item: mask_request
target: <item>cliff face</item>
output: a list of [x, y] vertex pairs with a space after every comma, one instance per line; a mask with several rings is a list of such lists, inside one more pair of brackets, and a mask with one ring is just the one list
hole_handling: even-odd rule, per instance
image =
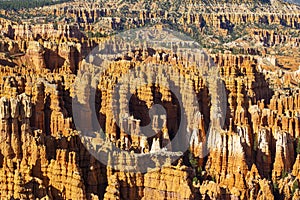
[[[117, 3], [109, 1], [99, 4], [88, 2], [83, 6], [81, 1], [77, 1], [28, 11], [32, 16], [48, 14], [73, 22], [67, 25], [64, 20], [57, 24], [25, 23], [21, 24], [0, 18], [1, 35], [0, 40], [0, 198], [9, 199], [222, 199], [300, 199], [300, 193], [300, 91], [299, 46], [300, 10], [298, 6], [277, 1], [234, 0], [226, 1], [204, 1], [172, 1], [172, 5], [165, 1], [136, 1], [129, 5], [124, 1]], [[212, 60], [201, 54], [197, 55], [183, 48], [187, 43], [182, 42], [179, 46], [172, 46], [171, 50], [148, 47], [147, 43], [130, 45], [115, 41], [114, 37], [101, 37], [121, 30], [144, 26], [158, 22], [164, 22], [196, 38], [208, 53]], [[99, 61], [97, 55], [86, 57], [97, 45], [100, 49], [106, 45], [109, 52], [122, 51], [109, 64], [105, 63], [100, 68], [106, 70], [99, 76], [99, 69], [89, 70], [88, 61]], [[95, 94], [94, 114], [90, 106], [91, 94]], [[225, 104], [224, 123], [217, 116], [221, 115]], [[83, 131], [92, 127], [93, 131], [83, 137]], [[167, 87], [178, 88], [178, 96]], [[74, 112], [74, 102], [82, 106]], [[217, 67], [210, 71], [209, 67], [213, 62]], [[103, 135], [99, 134], [99, 124], [104, 131]], [[224, 99], [220, 98], [222, 91], [224, 85]], [[182, 137], [174, 140], [179, 131]], [[177, 150], [186, 145], [183, 153]], [[171, 35], [167, 35], [165, 40], [171, 41]], [[201, 67], [196, 67], [197, 61], [201, 61]], [[15, 11], [5, 11], [8, 16]], [[76, 124], [75, 119], [85, 123]], [[220, 73], [220, 80], [214, 77]], [[185, 126], [180, 128], [181, 121]]]
[[[229, 54], [214, 56], [215, 62], [220, 65], [220, 71], [228, 92], [228, 118], [223, 129], [214, 129], [213, 136], [206, 141], [214, 143], [206, 159], [202, 159], [205, 148], [205, 138], [209, 112], [203, 103], [201, 113], [194, 116], [197, 120], [189, 125], [197, 127], [191, 137], [190, 156], [184, 156], [182, 161], [171, 164], [166, 162], [164, 167], [145, 174], [114, 170], [116, 166], [120, 165], [119, 169], [124, 169], [124, 155], [113, 155], [120, 161], [105, 166], [94, 158], [81, 143], [78, 132], [74, 130], [70, 113], [70, 102], [67, 94], [77, 95], [82, 103], [86, 101], [84, 93], [72, 93], [75, 76], [69, 73], [59, 74], [54, 73], [41, 76], [46, 69], [38, 69], [35, 74], [30, 71], [35, 69], [2, 68], [3, 78], [1, 82], [1, 152], [1, 195], [5, 197], [24, 198], [77, 199], [75, 198], [102, 199], [152, 199], [156, 198], [179, 199], [215, 198], [220, 199], [238, 197], [242, 199], [274, 198], [274, 190], [281, 195], [294, 196], [298, 194], [295, 187], [299, 180], [299, 156], [294, 157], [298, 142], [294, 140], [299, 137], [299, 119], [297, 115], [300, 108], [299, 93], [289, 96], [279, 93], [273, 94], [269, 89], [263, 75], [256, 71], [256, 60], [252, 57], [241, 57]], [[105, 78], [98, 83], [105, 85], [106, 92], [102, 92], [100, 112], [105, 118], [99, 116], [100, 124], [105, 124], [107, 138], [124, 150], [132, 150], [143, 153], [149, 151], [153, 153], [163, 148], [163, 142], [172, 139], [171, 130], [176, 129], [173, 123], [166, 123], [174, 118], [161, 117], [164, 127], [160, 130], [153, 124], [152, 128], [158, 132], [152, 141], [145, 141], [139, 135], [139, 121], [135, 117], [143, 118], [143, 114], [135, 114], [141, 108], [137, 102], [143, 100], [146, 106], [159, 97], [165, 100], [165, 105], [172, 114], [174, 108], [167, 103], [171, 97], [168, 91], [148, 91], [147, 86], [138, 92], [134, 104], [133, 117], [123, 124], [124, 132], [118, 132], [113, 122], [110, 104], [112, 100], [108, 90], [111, 86], [107, 80], [114, 80], [127, 70], [130, 65], [118, 61], [108, 69], [111, 77]], [[175, 62], [172, 58], [164, 61], [155, 54], [146, 58], [144, 62], [156, 63], [161, 62]], [[195, 78], [193, 84], [197, 83], [195, 91], [204, 91], [206, 86], [197, 76], [193, 76], [194, 71], [188, 75]], [[200, 102], [208, 102], [208, 94], [202, 92]], [[26, 76], [14, 76], [19, 70], [23, 70]], [[182, 68], [181, 61], [178, 60], [174, 67]], [[125, 160], [135, 166], [129, 155]], [[126, 135], [127, 128], [134, 134], [130, 136]], [[187, 109], [194, 110], [185, 103]], [[237, 68], [228, 68], [233, 65]], [[240, 81], [247, 77], [246, 81]], [[120, 102], [126, 99], [120, 98]]]

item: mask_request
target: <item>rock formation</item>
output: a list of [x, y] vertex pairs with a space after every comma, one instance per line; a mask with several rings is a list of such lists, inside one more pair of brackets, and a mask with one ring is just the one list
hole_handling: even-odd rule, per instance
[[[126, 1], [84, 2], [78, 0], [34, 9], [12, 10], [0, 10], [0, 178], [0, 199], [222, 199], [300, 199], [300, 87], [299, 48], [300, 10], [299, 6], [275, 0], [269, 1], [240, 0], [232, 1], [150, 1], [130, 2]], [[153, 25], [160, 31], [166, 27], [184, 32], [199, 42], [207, 53], [197, 54], [184, 48], [192, 43], [183, 42], [168, 49], [153, 47], [146, 43], [126, 44], [118, 41], [111, 35], [123, 30]], [[102, 62], [99, 68], [91, 68], [90, 62]], [[107, 50], [105, 57], [94, 52], [101, 49]], [[171, 33], [164, 38], [170, 45]], [[109, 58], [109, 63], [101, 61]], [[81, 105], [77, 111], [75, 105]], [[187, 148], [180, 152], [182, 146]]]

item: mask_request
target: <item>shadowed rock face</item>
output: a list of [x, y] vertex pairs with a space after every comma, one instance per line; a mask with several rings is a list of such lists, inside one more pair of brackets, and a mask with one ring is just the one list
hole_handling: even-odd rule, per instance
[[[300, 24], [300, 7], [278, 1], [204, 1], [154, 1], [114, 2], [108, 1], [97, 3], [79, 1], [23, 11], [0, 11], [4, 15], [13, 19], [23, 19], [22, 23], [0, 18], [1, 33], [0, 46], [0, 198], [8, 199], [163, 199], [299, 199], [300, 169], [300, 70], [299, 66]], [[222, 126], [213, 117], [219, 108], [216, 104], [220, 93], [220, 86], [206, 80], [200, 70], [184, 60], [184, 53], [168, 50], [149, 48], [145, 46], [129, 49], [108, 65], [103, 76], [94, 83], [96, 119], [92, 117], [88, 103], [91, 90], [88, 85], [93, 72], [82, 74], [86, 63], [85, 57], [96, 47], [110, 41], [112, 50], [121, 48], [122, 44], [114, 43], [112, 37], [103, 37], [123, 30], [158, 23], [167, 23], [169, 27], [185, 32], [201, 43], [216, 65], [221, 78], [218, 82], [225, 87], [226, 104], [225, 122]], [[138, 77], [141, 82], [154, 77], [165, 84], [168, 76], [181, 88], [183, 99], [179, 99], [167, 88], [150, 84], [133, 91], [130, 86], [121, 88], [121, 94], [117, 97], [112, 89], [122, 80], [128, 83]], [[96, 130], [84, 139], [73, 119], [77, 113], [86, 127], [98, 127], [94, 124], [98, 122], [106, 135], [103, 139]], [[187, 121], [182, 131], [186, 136], [171, 145], [183, 119]], [[87, 106], [75, 114], [72, 108], [72, 99]], [[139, 73], [125, 76], [131, 69], [142, 69], [148, 72], [139, 77]], [[189, 144], [188, 150], [180, 154], [176, 150], [182, 143]], [[101, 163], [96, 155], [104, 152], [108, 163]], [[47, 24], [39, 17], [53, 14]], [[32, 15], [32, 22], [26, 22], [24, 12]], [[141, 174], [141, 167], [153, 169]], [[185, 109], [183, 114], [180, 110], [181, 102]], [[182, 81], [182, 77], [189, 79], [188, 83]], [[116, 118], [116, 113], [124, 118]], [[98, 145], [105, 141], [106, 146]], [[171, 161], [180, 155], [179, 160]], [[127, 99], [129, 93], [134, 94]], [[129, 104], [128, 110], [124, 109]]]

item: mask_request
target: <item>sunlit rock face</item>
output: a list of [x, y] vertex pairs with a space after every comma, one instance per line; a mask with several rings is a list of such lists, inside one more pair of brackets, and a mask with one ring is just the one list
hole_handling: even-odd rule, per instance
[[[300, 199], [300, 167], [300, 70], [299, 66], [300, 26], [300, 10], [298, 6], [277, 1], [173, 1], [156, 1], [117, 2], [111, 1], [97, 3], [77, 1], [21, 11], [1, 10], [0, 25], [0, 199], [202, 199]], [[101, 66], [106, 69], [104, 75], [95, 80], [95, 71], [83, 72], [90, 57], [86, 58], [96, 46], [103, 46], [108, 40], [112, 51], [124, 48], [123, 44], [114, 42], [110, 34], [159, 22], [162, 28], [165, 22], [172, 28], [182, 31], [197, 40], [211, 58], [217, 69], [214, 73], [220, 75], [220, 80], [210, 79], [200, 69], [185, 60], [185, 56], [195, 59], [188, 51], [178, 51], [174, 48], [167, 50], [149, 47], [146, 43], [132, 45], [112, 62]], [[167, 87], [169, 77], [180, 90], [182, 101], [168, 88], [153, 84], [145, 85], [136, 89], [139, 84], [154, 80]], [[90, 138], [84, 137], [74, 121], [75, 117], [84, 122], [82, 130], [93, 128]], [[103, 163], [90, 149], [95, 149], [105, 154], [107, 163]], [[95, 94], [95, 117], [89, 104], [91, 94]], [[72, 101], [85, 106], [74, 114]], [[222, 103], [225, 103], [224, 124], [219, 117]], [[183, 144], [187, 145], [186, 151], [181, 153], [176, 151]], [[116, 97], [114, 90], [119, 83], [123, 84], [119, 87], [120, 95]], [[180, 130], [181, 115], [186, 119], [184, 127]], [[221, 102], [221, 90], [224, 85], [225, 102]], [[182, 134], [178, 141], [173, 141], [179, 129]], [[100, 137], [97, 131], [101, 126], [105, 137]], [[31, 16], [32, 21], [26, 19], [25, 13]], [[103, 142], [108, 145], [98, 147]], [[181, 114], [181, 105], [185, 109]], [[127, 74], [134, 69], [134, 73]]]

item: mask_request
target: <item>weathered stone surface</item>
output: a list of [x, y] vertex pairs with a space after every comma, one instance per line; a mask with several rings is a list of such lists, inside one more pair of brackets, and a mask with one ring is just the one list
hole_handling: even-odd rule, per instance
[[[100, 3], [75, 1], [40, 8], [17, 11], [11, 10], [0, 10], [1, 15], [17, 18], [13, 20], [0, 18], [0, 199], [224, 199], [299, 199], [300, 163], [300, 89], [299, 46], [300, 10], [299, 6], [276, 1], [266, 1], [237, 0], [224, 2], [208, 1], [173, 1], [169, 2], [157, 1], [140, 1], [129, 4], [125, 1], [117, 3], [110, 1]], [[205, 61], [200, 69], [185, 60], [185, 56], [196, 60], [188, 50], [176, 48], [172, 51], [150, 48], [146, 44], [133, 44], [129, 47], [122, 43], [116, 43], [112, 37], [103, 37], [121, 30], [140, 27], [157, 22], [167, 22], [199, 40], [218, 68], [222, 79], [215, 81], [202, 76], [209, 62]], [[96, 45], [107, 46], [109, 50], [125, 50], [114, 61], [101, 67], [106, 69], [104, 76], [99, 76], [99, 80], [94, 80], [95, 71], [90, 71], [85, 58]], [[105, 138], [93, 137], [87, 149], [73, 121], [72, 98], [84, 108], [76, 113], [80, 119], [85, 122], [83, 130], [93, 127], [99, 122], [105, 133]], [[186, 111], [182, 115], [186, 122], [182, 131], [184, 136], [179, 141], [171, 143], [180, 127], [180, 104], [167, 86], [170, 79], [180, 90], [182, 105]], [[103, 141], [108, 145], [100, 150], [111, 152], [113, 146], [125, 151], [108, 153], [107, 166], [98, 161], [88, 150]], [[223, 83], [225, 87], [227, 108], [224, 125], [214, 116], [219, 114], [220, 87]], [[178, 161], [171, 163], [171, 152], [182, 144], [189, 144], [189, 148]], [[89, 102], [92, 91], [96, 91], [96, 119], [92, 118]], [[137, 172], [142, 165], [154, 170], [144, 173]], [[151, 153], [157, 157], [144, 162], [143, 158]], [[153, 104], [160, 104], [167, 112], [161, 113]], [[119, 89], [119, 96], [114, 96], [114, 90], [117, 84], [121, 85]], [[32, 22], [21, 19], [27, 14], [31, 16]], [[133, 153], [139, 154], [141, 159], [134, 158]], [[60, 21], [46, 23], [53, 18]], [[144, 84], [155, 81], [159, 84]]]

